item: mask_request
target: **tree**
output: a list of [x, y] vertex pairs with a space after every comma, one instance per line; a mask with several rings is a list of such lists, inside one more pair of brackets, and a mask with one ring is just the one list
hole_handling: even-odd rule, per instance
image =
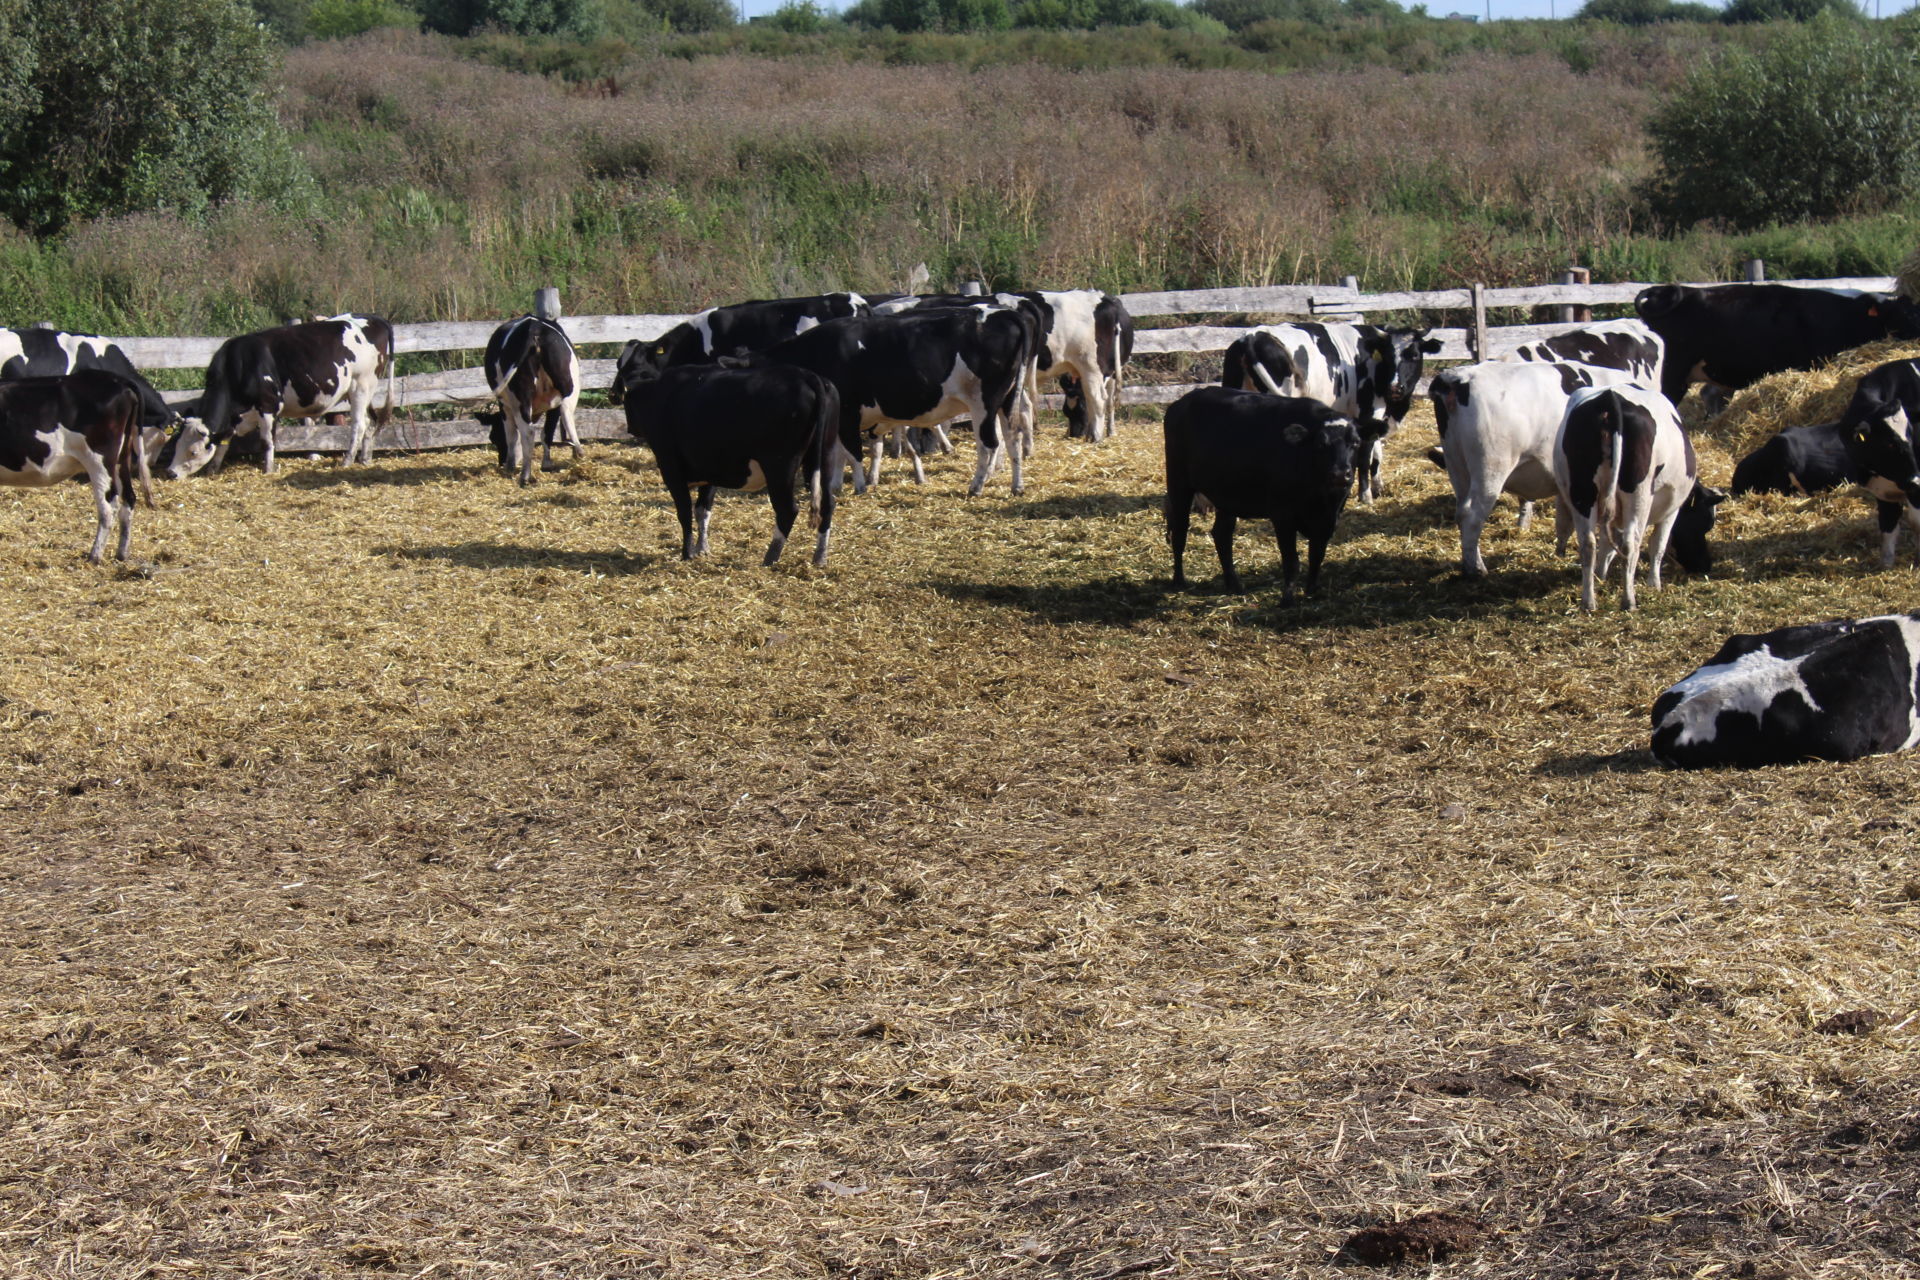
[[1685, 223], [1715, 217], [1740, 227], [1834, 215], [1842, 210], [1892, 203], [1920, 186], [1920, 56], [1861, 24], [1825, 15], [1802, 27], [1788, 29], [1759, 51], [1729, 50], [1692, 73], [1647, 123], [1661, 169], [1651, 194], [1663, 213]]
[[606, 15], [599, 0], [426, 0], [420, 5], [423, 22], [429, 29], [460, 37], [493, 28], [520, 35], [555, 35], [584, 40], [599, 36], [606, 24]]
[[1645, 26], [1674, 20], [1672, 0], [1589, 0], [1574, 17], [1581, 20], [1610, 22], [1626, 26]]
[[1722, 20], [1731, 24], [1758, 23], [1778, 21], [1807, 22], [1824, 13], [1857, 20], [1865, 15], [1851, 0], [1732, 0], [1721, 13]]
[[276, 115], [271, 86], [277, 67], [277, 46], [246, 5], [228, 0], [0, 0], [0, 214], [36, 233], [52, 233], [77, 220], [137, 210], [170, 209], [193, 213], [221, 200], [291, 197], [301, 189], [303, 173]]

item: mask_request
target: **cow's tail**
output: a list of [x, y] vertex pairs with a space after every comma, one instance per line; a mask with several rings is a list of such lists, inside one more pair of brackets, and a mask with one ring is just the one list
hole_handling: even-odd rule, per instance
[[1596, 398], [1600, 403], [1600, 421], [1604, 442], [1602, 468], [1596, 479], [1595, 518], [1603, 520], [1606, 528], [1613, 531], [1619, 524], [1617, 517], [1620, 492], [1620, 473], [1626, 445], [1624, 434], [1625, 417], [1621, 398], [1615, 390], [1607, 389]]
[[808, 467], [810, 526], [817, 530], [823, 520], [823, 504], [828, 496], [826, 489], [830, 470], [834, 465], [834, 450], [839, 440], [841, 408], [840, 396], [836, 384], [823, 376], [816, 375], [818, 390], [813, 446]]
[[115, 463], [115, 481], [121, 500], [130, 508], [137, 504], [133, 482], [137, 472], [141, 491], [150, 510], [155, 507], [152, 491], [151, 476], [143, 447], [142, 404], [138, 394], [129, 387], [130, 407], [124, 419], [121, 444]]
[[386, 390], [385, 403], [375, 416], [376, 426], [384, 428], [390, 424], [393, 416], [396, 400], [396, 364], [394, 331], [389, 324], [385, 337], [384, 349], [381, 353], [386, 373]]

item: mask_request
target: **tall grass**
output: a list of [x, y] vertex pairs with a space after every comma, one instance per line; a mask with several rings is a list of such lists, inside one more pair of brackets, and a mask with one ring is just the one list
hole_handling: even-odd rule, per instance
[[1662, 238], [1634, 192], [1648, 165], [1639, 122], [1667, 73], [1665, 44], [1642, 42], [1639, 55], [1576, 73], [1561, 56], [1469, 53], [1414, 75], [1383, 67], [1296, 73], [1144, 67], [1074, 71], [1039, 65], [891, 65], [820, 54], [786, 57], [637, 55], [597, 81], [532, 76], [476, 61], [462, 42], [388, 32], [303, 47], [289, 55], [283, 112], [324, 194], [324, 212], [301, 218], [231, 207], [200, 223], [156, 214], [83, 226], [56, 243], [0, 236], [0, 318], [133, 332], [228, 332], [325, 309], [378, 309], [400, 320], [491, 317], [524, 309], [536, 285], [559, 284], [569, 311], [676, 311], [742, 298], [838, 288], [895, 289], [924, 261], [937, 283], [979, 277], [996, 286], [1097, 286], [1120, 291], [1358, 277], [1371, 288], [1534, 282], [1571, 260], [1592, 265], [1598, 278], [1724, 278], [1743, 257], [1766, 256], [1778, 275], [1890, 271], [1912, 246], [1917, 206], [1869, 220], [1735, 237], [1705, 229]]

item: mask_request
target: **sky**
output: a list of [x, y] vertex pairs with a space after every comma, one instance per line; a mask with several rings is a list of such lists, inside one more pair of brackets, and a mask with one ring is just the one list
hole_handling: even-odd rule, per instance
[[[1490, 4], [1493, 19], [1512, 19], [1566, 17], [1577, 11], [1584, 0], [1426, 0], [1429, 12], [1437, 16], [1458, 12], [1486, 15]], [[1920, 0], [1879, 0], [1878, 16], [1888, 17], [1912, 7]], [[746, 12], [751, 16], [774, 12], [785, 0], [745, 0]], [[817, 0], [823, 8], [834, 10], [845, 8], [853, 0]], [[1868, 14], [1874, 13], [1874, 0], [1865, 0]], [[1416, 0], [1400, 0], [1409, 5]]]

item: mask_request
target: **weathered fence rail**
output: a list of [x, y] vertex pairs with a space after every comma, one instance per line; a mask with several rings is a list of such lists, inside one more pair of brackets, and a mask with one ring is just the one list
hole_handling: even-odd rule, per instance
[[[1495, 358], [1525, 343], [1581, 326], [1577, 323], [1485, 326], [1485, 310], [1503, 308], [1624, 306], [1648, 283], [1633, 282], [1368, 293], [1349, 286], [1292, 285], [1128, 294], [1121, 298], [1135, 317], [1267, 314], [1301, 317], [1358, 316], [1388, 312], [1468, 312], [1480, 319], [1478, 343], [1475, 327], [1440, 327], [1432, 332], [1443, 344], [1435, 359]], [[482, 370], [476, 367], [408, 375], [395, 380], [396, 407], [451, 403], [477, 405], [491, 398]], [[613, 344], [656, 338], [689, 317], [678, 315], [586, 315], [561, 320], [576, 345]], [[223, 339], [216, 337], [114, 337], [138, 367], [153, 369], [204, 368]], [[484, 348], [496, 321], [396, 324], [395, 349], [401, 353], [477, 351]], [[1223, 351], [1249, 328], [1223, 325], [1196, 324], [1138, 331], [1135, 353], [1207, 353]], [[1887, 291], [1896, 284], [1890, 277], [1779, 281], [1796, 287]], [[1166, 403], [1191, 388], [1186, 386], [1135, 386], [1122, 397], [1126, 403]], [[614, 360], [583, 360], [581, 381], [587, 390], [601, 390], [611, 383]], [[167, 392], [173, 402], [193, 397], [197, 390]], [[313, 428], [314, 439], [332, 440], [328, 429]], [[290, 447], [324, 449], [335, 445], [303, 442]]]

